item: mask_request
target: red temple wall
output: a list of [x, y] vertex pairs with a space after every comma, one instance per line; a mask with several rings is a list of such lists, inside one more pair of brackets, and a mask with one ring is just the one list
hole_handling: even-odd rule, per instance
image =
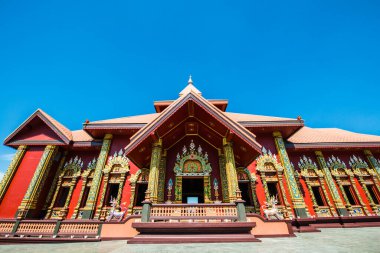
[[35, 171], [44, 151], [44, 147], [29, 147], [24, 156], [17, 170], [1, 203], [0, 208], [0, 218], [14, 218], [16, 212], [28, 188], [30, 182], [33, 176]]

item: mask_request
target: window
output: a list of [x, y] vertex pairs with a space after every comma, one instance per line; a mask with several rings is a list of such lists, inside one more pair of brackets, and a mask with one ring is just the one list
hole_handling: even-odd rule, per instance
[[344, 185], [343, 188], [346, 195], [348, 199], [349, 203], [349, 204], [354, 205], [358, 205], [357, 201], [353, 194], [352, 195], [352, 190], [350, 185]]
[[90, 186], [86, 186], [83, 193], [82, 199], [80, 204], [80, 208], [82, 208], [86, 206], [86, 204], [88, 197], [90, 189]]
[[112, 183], [108, 185], [108, 189], [106, 195], [105, 202], [105, 206], [111, 206], [112, 204], [110, 203], [112, 199], [116, 199], [118, 195], [119, 188], [119, 184], [114, 184]]
[[367, 188], [370, 195], [373, 200], [373, 201], [375, 204], [379, 204], [379, 196], [375, 187], [375, 185], [368, 185]]
[[319, 186], [316, 186], [312, 187], [312, 190], [316, 201], [318, 206], [327, 206], [325, 202], [325, 200], [322, 195], [321, 192], [321, 188]]
[[70, 187], [61, 187], [61, 188], [57, 197], [56, 204], [55, 202], [55, 207], [64, 207], [68, 196]]
[[279, 203], [277, 204], [283, 205], [282, 199], [279, 193], [278, 184], [277, 182], [268, 182], [267, 184], [270, 197], [274, 196], [275, 197], [277, 198]]

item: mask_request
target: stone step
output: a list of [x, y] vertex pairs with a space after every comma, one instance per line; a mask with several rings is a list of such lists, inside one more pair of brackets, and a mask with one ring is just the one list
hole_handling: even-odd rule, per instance
[[132, 239], [128, 241], [128, 244], [169, 244], [192, 243], [220, 243], [243, 242], [259, 242], [261, 241], [250, 234], [202, 234], [196, 235], [198, 234], [188, 234], [190, 235], [182, 234], [165, 234], [163, 235], [138, 235]]

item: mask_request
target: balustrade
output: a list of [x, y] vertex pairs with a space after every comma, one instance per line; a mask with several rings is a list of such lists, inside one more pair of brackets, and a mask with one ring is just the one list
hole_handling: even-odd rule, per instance
[[187, 204], [157, 204], [152, 206], [150, 217], [152, 220], [167, 219], [210, 219], [214, 218], [221, 219], [229, 219], [236, 220], [238, 216], [236, 205], [232, 204], [193, 204], [195, 205]]

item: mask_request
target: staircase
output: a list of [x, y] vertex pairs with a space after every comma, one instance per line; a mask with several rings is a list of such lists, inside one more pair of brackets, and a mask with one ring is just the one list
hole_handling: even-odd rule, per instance
[[128, 241], [128, 244], [161, 244], [184, 243], [218, 243], [241, 242], [258, 242], [260, 241], [251, 234], [251, 230], [255, 226], [255, 222], [174, 222], [170, 223], [162, 222], [147, 222], [141, 223], [133, 223], [132, 227], [136, 229], [140, 234]]

